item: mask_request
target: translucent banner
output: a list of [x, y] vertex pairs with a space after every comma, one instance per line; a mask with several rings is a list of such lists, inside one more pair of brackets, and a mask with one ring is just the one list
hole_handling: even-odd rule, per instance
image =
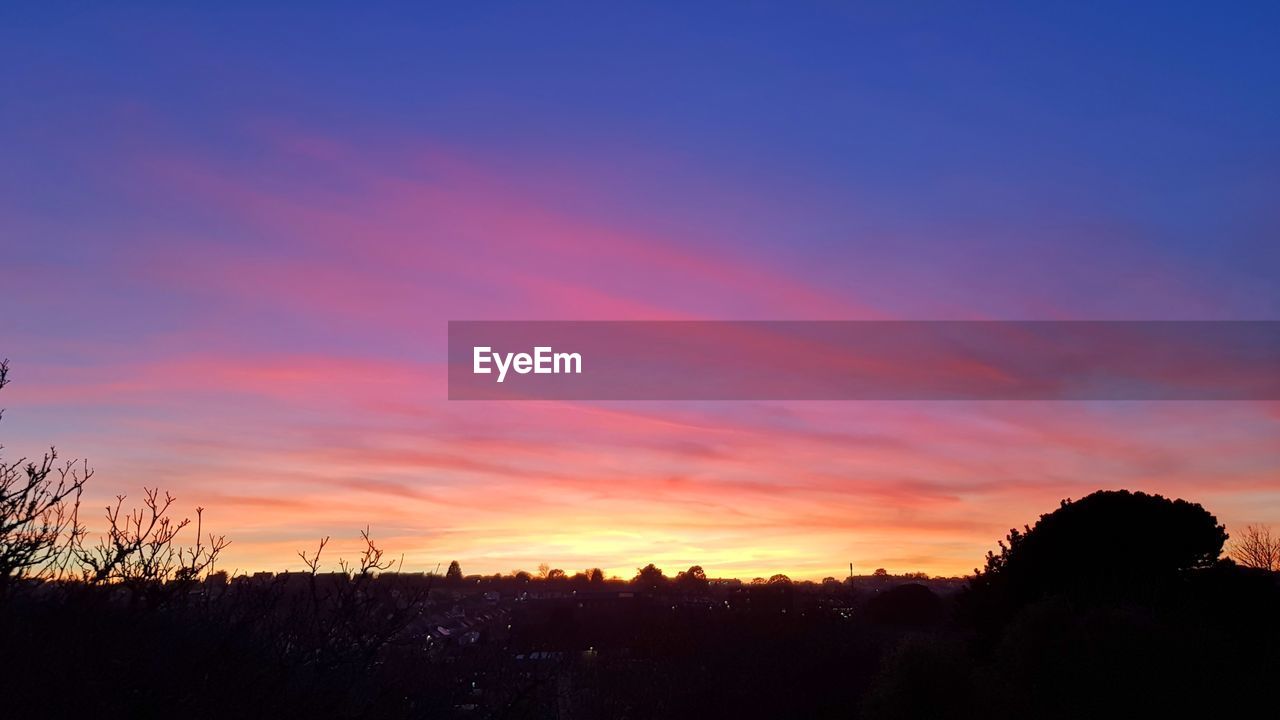
[[632, 321], [451, 321], [448, 328], [449, 398], [457, 400], [1280, 400], [1280, 321]]

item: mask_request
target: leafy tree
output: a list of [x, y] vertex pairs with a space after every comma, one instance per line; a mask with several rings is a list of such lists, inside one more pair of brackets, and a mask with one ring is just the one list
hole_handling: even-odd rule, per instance
[[790, 586], [792, 583], [791, 579], [785, 574], [775, 574], [769, 578], [768, 583], [769, 585], [782, 586]]
[[926, 586], [918, 583], [906, 583], [877, 594], [868, 601], [865, 610], [866, 617], [873, 622], [889, 625], [918, 627], [938, 624], [943, 620], [945, 611], [941, 598]]
[[688, 591], [700, 591], [706, 589], [708, 585], [708, 581], [705, 572], [700, 565], [690, 566], [688, 570], [679, 572], [675, 579], [675, 584], [682, 589]]
[[638, 569], [637, 574], [632, 582], [634, 586], [642, 590], [655, 590], [666, 585], [667, 579], [662, 570], [651, 563], [643, 567]]
[[1034, 526], [1011, 530], [999, 553], [988, 553], [985, 568], [970, 582], [970, 600], [994, 601], [1006, 611], [1044, 597], [1061, 595], [1083, 600], [1133, 599], [1158, 599], [1187, 572], [1212, 567], [1218, 560], [1227, 537], [1224, 527], [1199, 504], [1124, 490], [1096, 492], [1077, 501], [1064, 500], [1057, 510], [1041, 516]]
[[600, 568], [593, 568], [587, 573], [589, 577], [589, 582], [594, 585], [602, 585], [605, 579], [603, 572]]
[[457, 583], [463, 581], [463, 574], [459, 562], [455, 560], [450, 562], [445, 577], [446, 581]]
[[908, 637], [886, 657], [870, 690], [863, 699], [861, 716], [873, 720], [906, 720], [918, 718], [947, 718], [958, 720], [983, 716], [974, 709], [975, 699], [972, 660], [965, 655], [963, 646], [941, 638], [923, 635], [913, 635]]

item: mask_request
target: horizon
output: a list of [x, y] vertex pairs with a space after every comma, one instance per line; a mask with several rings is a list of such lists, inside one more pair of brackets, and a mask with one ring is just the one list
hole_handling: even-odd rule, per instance
[[559, 2], [536, 8], [365, 9], [357, 20], [341, 7], [185, 9], [142, 5], [125, 9], [6, 9], [0, 32], [12, 107], [0, 112], [0, 239], [8, 286], [0, 327], [13, 384], [0, 392], [5, 458], [38, 457], [50, 444], [96, 469], [83, 505], [92, 530], [117, 492], [138, 502], [145, 485], [174, 493], [178, 518], [204, 506], [204, 526], [231, 539], [219, 568], [297, 569], [320, 537], [332, 537], [327, 557], [354, 556], [366, 525], [387, 553], [422, 571], [457, 560], [468, 574], [598, 567], [624, 578], [651, 562], [671, 574], [697, 564], [716, 577], [844, 578], [847, 569], [967, 577], [1010, 530], [1100, 488], [1124, 488], [1199, 502], [1229, 528], [1280, 524], [1280, 401], [449, 402], [445, 324], [451, 320], [1248, 320], [1280, 318], [1280, 244], [1275, 243], [1279, 105], [1273, 101], [1275, 7], [1241, 7], [1209, 19], [1179, 8], [803, 8], [587, 8]]

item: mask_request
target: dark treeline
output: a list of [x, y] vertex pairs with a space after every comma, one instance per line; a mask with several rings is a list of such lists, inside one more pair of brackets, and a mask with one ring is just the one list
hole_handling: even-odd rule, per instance
[[1061, 506], [1009, 535], [972, 576], [962, 581], [887, 574], [797, 583], [782, 575], [744, 581], [711, 579], [697, 566], [671, 573], [649, 564], [627, 579], [608, 578], [596, 568], [570, 573], [549, 567], [489, 576], [467, 576], [456, 562], [441, 574], [403, 572], [365, 529], [360, 556], [331, 563], [325, 541], [299, 553], [304, 572], [227, 575], [215, 565], [228, 541], [193, 521], [174, 519], [172, 497], [149, 489], [134, 510], [123, 496], [105, 510], [106, 532], [91, 536], [80, 516], [80, 498], [91, 473], [85, 464], [59, 463], [54, 452], [36, 462], [0, 462], [0, 717], [31, 717], [640, 718], [1056, 718], [1225, 716], [1270, 701], [1280, 664], [1280, 546], [1265, 528], [1247, 527], [1232, 543], [1214, 516], [1197, 504], [1129, 491], [1101, 491]]

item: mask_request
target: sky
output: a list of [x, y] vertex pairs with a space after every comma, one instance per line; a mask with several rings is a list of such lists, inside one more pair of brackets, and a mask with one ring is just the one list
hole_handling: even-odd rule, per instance
[[353, 553], [363, 526], [411, 571], [459, 560], [466, 573], [599, 566], [624, 578], [651, 561], [671, 572], [701, 563], [711, 576], [819, 578], [874, 570], [968, 574], [1006, 531], [1100, 487], [1144, 490], [1199, 501], [1229, 526], [1280, 524], [1280, 404], [1256, 402], [789, 402], [465, 403], [445, 399], [447, 320], [1280, 319], [1280, 88], [1276, 5], [909, 3], [481, 3], [6, 4], [0, 18], [0, 352], [12, 365], [0, 430], [6, 459], [37, 455], [50, 445], [95, 467], [86, 508], [160, 485], [232, 542], [222, 566], [242, 570], [301, 568], [296, 553], [331, 535], [333, 559]]

